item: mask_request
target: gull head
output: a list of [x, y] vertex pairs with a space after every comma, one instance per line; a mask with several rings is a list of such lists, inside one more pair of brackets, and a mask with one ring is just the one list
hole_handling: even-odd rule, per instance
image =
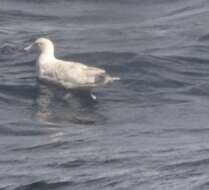
[[46, 52], [50, 53], [54, 53], [54, 46], [51, 40], [50, 40], [46, 38], [37, 38], [39, 39], [35, 40], [34, 44], [36, 44], [41, 52], [42, 53]]
[[52, 55], [53, 57], [54, 53], [54, 46], [51, 40], [50, 40], [46, 38], [39, 38], [35, 40], [32, 44], [27, 47], [24, 48], [25, 51], [27, 51], [31, 50], [34, 46], [35, 45], [37, 46], [40, 51], [41, 55], [42, 53], [45, 54]]

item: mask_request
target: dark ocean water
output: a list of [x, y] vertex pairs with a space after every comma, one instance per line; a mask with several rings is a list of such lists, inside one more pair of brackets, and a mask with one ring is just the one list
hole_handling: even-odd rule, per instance
[[[0, 190], [99, 190], [209, 190], [209, 0], [139, 0], [59, 0], [0, 0]], [[121, 80], [104, 88], [96, 89], [97, 101], [93, 101], [79, 95], [66, 96], [66, 92], [57, 88], [38, 83], [35, 76], [35, 60], [38, 52], [25, 53], [21, 49], [37, 38], [42, 36], [50, 37], [56, 43], [56, 56], [63, 59], [79, 61], [106, 69], [110, 74], [121, 77]]]

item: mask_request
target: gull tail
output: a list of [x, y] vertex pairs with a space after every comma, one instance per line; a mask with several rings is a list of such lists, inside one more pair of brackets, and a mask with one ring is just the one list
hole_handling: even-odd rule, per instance
[[112, 81], [119, 80], [120, 80], [120, 77], [112, 77]]
[[120, 79], [119, 77], [111, 77], [111, 76], [106, 74], [103, 74], [101, 75], [96, 76], [95, 80], [96, 78], [95, 84], [99, 84], [103, 85], [113, 82], [117, 80], [121, 80]]
[[118, 77], [112, 77], [108, 75], [106, 75], [105, 79], [104, 84], [110, 83], [116, 81], [121, 79]]

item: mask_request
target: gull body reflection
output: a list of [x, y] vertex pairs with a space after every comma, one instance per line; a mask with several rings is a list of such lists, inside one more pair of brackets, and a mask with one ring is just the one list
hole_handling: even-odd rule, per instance
[[106, 119], [99, 113], [98, 108], [99, 103], [91, 98], [90, 96], [83, 91], [71, 91], [58, 87], [43, 84], [39, 84], [39, 88], [37, 98], [35, 102], [36, 111], [35, 116], [39, 121], [52, 124], [63, 123], [86, 124], [90, 124], [103, 123]]

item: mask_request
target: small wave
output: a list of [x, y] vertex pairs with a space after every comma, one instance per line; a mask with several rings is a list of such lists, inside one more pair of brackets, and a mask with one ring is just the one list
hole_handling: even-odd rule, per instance
[[4, 21], [4, 22], [11, 19], [12, 18], [16, 20], [21, 19], [19, 18], [24, 18], [25, 22], [26, 20], [31, 21], [48, 20], [49, 22], [51, 21], [60, 20], [60, 18], [56, 16], [41, 14], [28, 12], [21, 10], [7, 10], [5, 11], [1, 10], [0, 13], [0, 18], [1, 18], [0, 20]]
[[87, 163], [87, 161], [82, 159], [75, 159], [77, 160], [68, 161], [64, 163], [59, 164], [60, 167], [66, 168], [81, 167]]
[[4, 43], [0, 48], [0, 61], [6, 61], [15, 59], [15, 56], [16, 58], [18, 54], [17, 50], [17, 47], [16, 46], [12, 44]]
[[194, 2], [196, 1], [190, 3], [190, 4], [170, 12], [170, 13], [167, 14], [164, 18], [167, 20], [175, 20], [189, 17], [193, 17], [201, 14], [207, 13], [209, 11], [207, 7], [201, 2]]
[[70, 188], [70, 186], [74, 185], [74, 183], [69, 181], [54, 182], [40, 181], [36, 181], [38, 182], [34, 182], [26, 185], [20, 185], [20, 186], [15, 188], [14, 190], [35, 190], [40, 189], [38, 190], [51, 189], [49, 190], [57, 189], [55, 190], [62, 188]]
[[204, 34], [206, 35], [202, 35], [199, 39], [199, 41], [208, 41], [209, 39], [209, 34]]
[[4, 55], [12, 55], [16, 53], [16, 49], [13, 45], [9, 44], [5, 44], [0, 48], [0, 52], [1, 56]]
[[177, 163], [167, 165], [162, 168], [162, 169], [166, 170], [170, 170], [172, 169], [174, 170], [186, 168], [190, 168], [203, 166], [204, 168], [204, 166], [209, 164], [209, 158], [205, 158], [205, 159], [196, 160], [188, 161], [184, 161]]
[[5, 84], [0, 84], [0, 97], [5, 98], [7, 97], [4, 95], [10, 95], [14, 97], [18, 97], [25, 98], [33, 100], [37, 95], [38, 89], [36, 86], [30, 85], [17, 85], [7, 84], [9, 85]]
[[196, 185], [194, 189], [194, 190], [197, 189], [204, 190], [208, 190], [209, 188], [209, 182], [207, 181], [200, 184], [201, 185]]
[[87, 158], [83, 159], [78, 159], [67, 161], [63, 163], [59, 164], [59, 166], [66, 168], [77, 167], [81, 167], [85, 165], [86, 167], [87, 165], [89, 166], [91, 165], [92, 167], [99, 166], [108, 166], [106, 167], [113, 165], [122, 165], [126, 162], [128, 162], [130, 158], [127, 158], [119, 157], [117, 158], [111, 158], [97, 159], [99, 160], [95, 159], [91, 159]]
[[0, 133], [1, 136], [38, 136], [42, 135], [51, 134], [52, 132], [45, 129], [44, 128], [41, 130], [38, 128], [28, 128], [28, 125], [32, 125], [34, 126], [38, 124], [32, 123], [28, 123], [17, 121], [12, 121], [14, 122], [4, 123], [1, 124]]
[[209, 128], [199, 128], [201, 129], [197, 128], [187, 128], [189, 129], [183, 128], [180, 128], [176, 129], [165, 129], [161, 132], [166, 133], [189, 133], [200, 134], [200, 135], [202, 134], [209, 133]]
[[203, 84], [195, 85], [183, 92], [186, 94], [191, 96], [206, 97], [206, 98], [209, 97], [209, 84], [207, 83]]
[[[37, 151], [39, 152], [41, 150], [48, 150], [56, 148], [59, 148], [65, 146], [63, 147], [67, 147], [69, 144], [68, 142], [58, 141], [54, 142], [51, 142], [46, 144], [42, 144], [29, 147], [15, 148], [12, 149], [12, 151]], [[28, 133], [32, 136], [33, 136], [33, 133]]]

